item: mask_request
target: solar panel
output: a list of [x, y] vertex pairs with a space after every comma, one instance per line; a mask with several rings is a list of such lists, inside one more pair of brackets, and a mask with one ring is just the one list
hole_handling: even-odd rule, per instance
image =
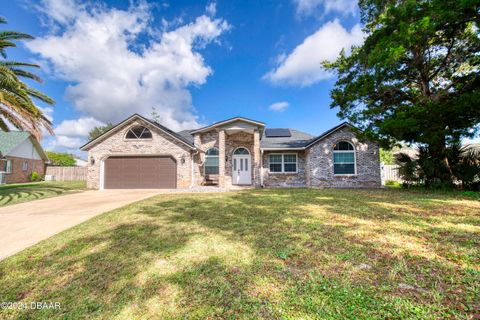
[[291, 133], [289, 129], [283, 128], [276, 128], [274, 129], [266, 129], [265, 132], [265, 136], [268, 137], [291, 137]]

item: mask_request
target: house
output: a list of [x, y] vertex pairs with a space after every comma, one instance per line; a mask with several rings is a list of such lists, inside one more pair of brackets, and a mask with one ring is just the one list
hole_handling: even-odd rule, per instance
[[175, 132], [138, 114], [134, 114], [97, 138], [85, 144], [81, 149], [88, 152], [87, 187], [97, 189], [124, 188], [186, 188], [203, 185], [217, 185], [224, 188], [235, 186], [270, 187], [360, 187], [376, 188], [381, 186], [379, 147], [377, 143], [369, 141], [361, 141], [356, 137], [354, 127], [347, 123], [343, 123], [316, 137], [298, 130], [284, 128], [272, 129], [266, 128], [265, 123], [241, 117], [221, 121], [199, 129]]
[[34, 171], [38, 172], [42, 177], [45, 172], [45, 163], [49, 160], [39, 143], [29, 132], [19, 131], [14, 131], [6, 132], [0, 131], [0, 181], [2, 184], [7, 183], [18, 183], [29, 182], [31, 173]]

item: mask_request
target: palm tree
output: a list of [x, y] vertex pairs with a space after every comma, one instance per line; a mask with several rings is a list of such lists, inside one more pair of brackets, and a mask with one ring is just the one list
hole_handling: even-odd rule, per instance
[[[42, 79], [35, 74], [24, 69], [27, 68], [40, 68], [35, 64], [6, 60], [6, 56], [5, 49], [9, 47], [16, 47], [15, 40], [20, 40], [33, 39], [33, 37], [27, 34], [13, 31], [0, 31], [0, 38], [0, 130], [9, 131], [8, 123], [21, 130], [29, 131], [40, 141], [42, 134], [42, 128], [45, 128], [49, 133], [53, 134], [52, 124], [45, 116], [41, 109], [32, 100], [37, 99], [51, 105], [54, 105], [54, 100], [41, 92], [32, 88], [22, 81], [22, 79], [30, 79], [41, 83]], [[6, 23], [6, 19], [0, 16], [0, 23]]]

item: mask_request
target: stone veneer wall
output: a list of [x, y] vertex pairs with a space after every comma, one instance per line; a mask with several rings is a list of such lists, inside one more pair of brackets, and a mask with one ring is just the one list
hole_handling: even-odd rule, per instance
[[[259, 166], [255, 166], [254, 147], [254, 135], [248, 133], [241, 132], [233, 134], [225, 134], [225, 159], [222, 161], [225, 161], [225, 187], [228, 188], [232, 186], [232, 162], [234, 150], [239, 147], [244, 147], [249, 150], [251, 157], [252, 171], [252, 185], [259, 185]], [[200, 185], [204, 182], [203, 165], [205, 158], [205, 152], [212, 147], [217, 147], [220, 151], [219, 138], [219, 132], [215, 130], [212, 130], [207, 132], [195, 135], [194, 139], [197, 146], [199, 146], [202, 151], [195, 157], [195, 184]]]
[[[127, 125], [126, 125], [102, 141], [92, 147], [88, 151], [87, 188], [99, 189], [100, 185], [100, 166], [101, 162], [110, 156], [119, 155], [169, 155], [175, 158], [177, 165], [177, 188], [189, 188], [191, 180], [191, 156], [189, 148], [175, 139], [164, 133], [157, 128], [141, 120], [137, 120]], [[149, 128], [152, 133], [152, 139], [144, 140], [127, 140], [124, 138], [129, 128], [136, 125], [141, 125]], [[95, 164], [91, 165], [90, 158], [95, 158]], [[186, 161], [182, 164], [182, 156]]]
[[[318, 142], [307, 150], [306, 174], [307, 186], [314, 187], [364, 187], [375, 188], [381, 186], [381, 176], [380, 169], [379, 148], [378, 144], [374, 142], [360, 142], [356, 137], [353, 131], [347, 127], [343, 128], [335, 132]], [[348, 176], [335, 176], [333, 173], [333, 146], [340, 141], [347, 141], [353, 144], [356, 152], [356, 166], [357, 174]]]
[[254, 163], [254, 138], [253, 134], [244, 133], [243, 131], [238, 133], [232, 134], [226, 136], [225, 149], [225, 153], [227, 160], [225, 164], [225, 187], [232, 187], [232, 178], [233, 154], [234, 150], [240, 147], [245, 147], [250, 152], [252, 169], [251, 167], [252, 184], [255, 185], [255, 173], [256, 169]]
[[194, 137], [195, 145], [201, 150], [195, 157], [195, 166], [194, 170], [195, 178], [195, 185], [200, 186], [205, 182], [204, 170], [205, 152], [209, 149], [213, 147], [219, 148], [218, 137], [218, 133], [215, 129], [204, 133], [196, 134]]
[[[263, 183], [264, 187], [306, 187], [306, 176], [305, 172], [306, 164], [306, 159], [305, 152], [301, 151], [290, 152], [274, 151], [265, 151], [263, 155], [262, 163], [263, 169]], [[297, 173], [269, 173], [269, 154], [278, 154], [280, 153], [293, 153], [297, 154]]]

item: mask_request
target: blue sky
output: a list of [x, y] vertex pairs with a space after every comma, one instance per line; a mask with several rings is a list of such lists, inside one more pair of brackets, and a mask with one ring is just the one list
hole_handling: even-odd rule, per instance
[[326, 73], [319, 65], [322, 60], [332, 60], [342, 48], [361, 43], [363, 38], [356, 1], [344, 0], [228, 1], [106, 1], [83, 2], [72, 0], [51, 0], [39, 1], [22, 0], [3, 3], [1, 15], [7, 18], [9, 23], [1, 28], [27, 32], [37, 38], [7, 52], [11, 60], [35, 61], [43, 66], [42, 76], [46, 82], [35, 86], [55, 99], [57, 103], [52, 110], [45, 110], [53, 119], [56, 137], [46, 137], [43, 143], [46, 148], [74, 152], [84, 142], [89, 129], [96, 125], [107, 122], [115, 123], [136, 112], [149, 116], [154, 106], [163, 123], [175, 130], [193, 128], [238, 115], [265, 121], [268, 127], [292, 127], [314, 134], [318, 134], [340, 123], [335, 110], [330, 109], [329, 91], [335, 80], [334, 75]]

